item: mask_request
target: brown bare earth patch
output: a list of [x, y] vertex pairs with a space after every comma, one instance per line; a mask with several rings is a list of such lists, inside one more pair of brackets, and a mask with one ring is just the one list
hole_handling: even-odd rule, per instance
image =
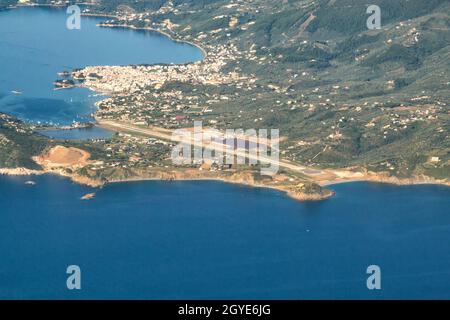
[[46, 152], [38, 156], [33, 157], [33, 160], [43, 168], [44, 172], [57, 174], [63, 176], [68, 177], [77, 183], [88, 185], [94, 187], [99, 187], [105, 183], [101, 180], [88, 177], [78, 174], [77, 170], [95, 162], [89, 160], [90, 156], [90, 153], [84, 150], [72, 147], [56, 146]]
[[46, 153], [33, 158], [37, 163], [46, 169], [61, 168], [78, 168], [83, 167], [89, 164], [90, 153], [86, 151], [77, 148], [60, 146], [56, 146], [51, 149]]

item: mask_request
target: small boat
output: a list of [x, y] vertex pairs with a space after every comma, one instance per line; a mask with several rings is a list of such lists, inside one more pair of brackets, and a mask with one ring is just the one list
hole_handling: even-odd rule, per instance
[[36, 182], [29, 180], [31, 181], [27, 181], [26, 180], [25, 185], [33, 186], [36, 185]]
[[22, 92], [17, 90], [13, 90], [10, 92], [16, 95], [21, 95], [22, 93]]

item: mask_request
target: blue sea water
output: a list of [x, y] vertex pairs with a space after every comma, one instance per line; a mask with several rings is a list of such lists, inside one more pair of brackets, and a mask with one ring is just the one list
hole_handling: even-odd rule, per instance
[[[315, 299], [389, 299], [450, 298], [450, 211], [450, 188], [428, 185], [403, 187], [364, 183], [334, 185], [337, 196], [327, 201], [308, 203], [298, 202], [275, 190], [252, 188], [215, 182], [141, 182], [112, 184], [98, 190], [74, 184], [65, 179], [54, 176], [33, 177], [0, 177], [0, 298], [29, 299], [89, 299], [93, 298], [120, 299]], [[369, 291], [366, 286], [366, 267], [379, 264], [382, 274], [382, 291]], [[66, 289], [66, 268], [70, 265], [80, 265], [82, 288], [79, 292]], [[96, 198], [88, 201], [79, 200], [83, 195], [96, 190]], [[31, 178], [38, 184], [32, 186], [24, 184]]]
[[[197, 47], [177, 42], [155, 32], [137, 31], [126, 29], [101, 28], [96, 26], [104, 18], [82, 17], [80, 30], [70, 30], [66, 28], [67, 15], [64, 9], [59, 9], [39, 7], [35, 8], [22, 8], [0, 12], [0, 112], [12, 114], [30, 122], [37, 122], [64, 125], [70, 124], [74, 121], [91, 121], [91, 113], [95, 111], [94, 102], [100, 98], [87, 89], [78, 89], [54, 90], [53, 82], [59, 78], [56, 73], [94, 65], [117, 65], [167, 63], [183, 63], [201, 60], [203, 55]], [[12, 93], [12, 91], [23, 92], [19, 95]]]

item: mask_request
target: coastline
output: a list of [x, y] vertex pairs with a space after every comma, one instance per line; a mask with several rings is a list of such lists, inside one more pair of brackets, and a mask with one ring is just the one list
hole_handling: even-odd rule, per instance
[[[152, 177], [138, 176], [129, 178], [115, 179], [104, 181], [97, 180], [87, 177], [81, 176], [77, 174], [68, 174], [63, 168], [53, 169], [55, 170], [45, 169], [41, 171], [22, 168], [18, 168], [16, 169], [0, 169], [0, 176], [28, 176], [49, 174], [67, 178], [75, 183], [93, 188], [102, 188], [109, 184], [114, 184], [135, 182], [156, 181], [176, 182], [191, 181], [213, 181], [255, 188], [263, 188], [270, 189], [285, 193], [289, 197], [292, 199], [303, 202], [308, 201], [319, 201], [328, 199], [334, 196], [334, 192], [330, 190], [326, 190], [324, 195], [316, 194], [296, 193], [289, 189], [281, 186], [280, 187], [251, 182], [244, 179], [235, 179], [234, 176], [226, 177], [215, 177], [211, 176], [205, 177], [179, 177], [175, 178], [171, 177]], [[160, 171], [162, 176], [166, 172]]]
[[222, 177], [212, 178], [214, 177], [196, 178], [191, 178], [165, 179], [155, 178], [135, 177], [137, 178], [120, 179], [112, 180], [105, 183], [105, 185], [111, 184], [124, 183], [136, 182], [157, 181], [182, 182], [191, 181], [191, 182], [200, 181], [204, 181], [221, 182], [229, 184], [244, 186], [252, 188], [272, 189], [281, 192], [285, 194], [290, 198], [299, 201], [303, 202], [308, 201], [319, 201], [328, 199], [333, 197], [336, 194], [330, 190], [324, 195], [314, 194], [297, 194], [284, 188], [280, 187], [271, 186], [262, 184], [258, 184], [242, 181], [237, 181], [229, 179]]
[[386, 184], [401, 186], [416, 185], [438, 185], [450, 187], [450, 180], [440, 180], [430, 177], [423, 175], [419, 176], [415, 176], [408, 178], [401, 178], [393, 176], [387, 176], [383, 173], [368, 172], [361, 178], [338, 179], [333, 181], [328, 181], [324, 183], [320, 183], [321, 186], [326, 187], [341, 184], [357, 182], [364, 182]]
[[[115, 184], [136, 182], [157, 181], [177, 182], [192, 181], [212, 181], [244, 186], [254, 188], [263, 188], [275, 190], [284, 193], [290, 198], [301, 202], [320, 201], [333, 198], [336, 194], [334, 191], [327, 189], [326, 194], [316, 194], [296, 193], [282, 186], [274, 186], [242, 180], [237, 180], [230, 177], [214, 177], [210, 176], [206, 177], [176, 177], [178, 178], [138, 176], [128, 178], [114, 179], [103, 181], [93, 179], [75, 174], [69, 174], [61, 170], [32, 170], [24, 168], [0, 168], [0, 176], [33, 176], [38, 175], [51, 174], [70, 179], [72, 182], [94, 188], [102, 188], [110, 184]], [[400, 180], [400, 182], [396, 182], [397, 178], [391, 180], [373, 179], [351, 179], [340, 181], [330, 182], [326, 184], [322, 184], [322, 186], [331, 186], [335, 185], [362, 182], [377, 184], [382, 184], [399, 186], [426, 185], [436, 185], [450, 187], [450, 182], [434, 181], [425, 181], [409, 179]], [[162, 175], [165, 172], [161, 171]]]
[[[39, 170], [31, 170], [24, 168], [12, 168], [8, 169], [0, 169], [0, 175], [34, 175], [51, 173], [70, 178], [74, 182], [98, 188], [110, 183], [124, 183], [136, 181], [217, 181], [228, 183], [239, 184], [252, 187], [265, 188], [269, 188], [285, 192], [290, 197], [302, 201], [313, 201], [327, 199], [333, 196], [335, 193], [329, 190], [325, 195], [315, 194], [296, 193], [282, 186], [264, 185], [265, 184], [241, 180], [237, 181], [230, 178], [218, 176], [213, 176], [202, 178], [197, 178], [181, 177], [170, 179], [140, 176], [122, 179], [113, 179], [109, 181], [102, 181], [93, 179], [73, 173], [68, 173], [63, 169], [60, 168]], [[419, 185], [424, 184], [443, 185], [450, 186], [450, 182], [433, 179], [428, 177], [424, 179], [414, 177], [402, 179], [395, 177], [387, 177], [380, 173], [374, 173], [372, 174], [364, 174], [359, 178], [341, 177], [321, 183], [313, 179], [310, 181], [318, 183], [321, 186], [325, 187], [343, 183], [362, 182], [381, 183], [399, 185]], [[202, 46], [196, 43], [189, 41], [180, 39], [162, 30], [146, 27], [139, 28], [134, 26], [126, 25], [106, 24], [98, 23], [97, 27], [126, 28], [134, 30], [142, 30], [156, 32], [161, 34], [169, 38], [173, 41], [189, 44], [199, 48], [203, 55], [202, 62], [207, 58], [208, 54]], [[22, 4], [16, 7], [31, 7], [40, 6], [60, 8], [65, 6], [63, 5]], [[82, 14], [86, 16], [118, 18], [113, 15], [91, 14]], [[81, 86], [97, 93], [108, 94], [86, 86]], [[328, 169], [331, 173], [334, 169]], [[195, 63], [191, 61], [189, 64]]]
[[[269, 188], [284, 192], [291, 196], [293, 198], [298, 198], [292, 195], [286, 188], [267, 185], [234, 180], [222, 177], [190, 178], [165, 179], [150, 177], [139, 176], [137, 177], [122, 179], [114, 179], [105, 182], [105, 185], [112, 183], [121, 183], [145, 181], [218, 181], [226, 183], [243, 185], [258, 188]], [[416, 178], [404, 179], [400, 179], [392, 176], [391, 179], [373, 178], [352, 179], [331, 181], [328, 183], [320, 184], [320, 186], [325, 187], [342, 184], [361, 182], [383, 184], [401, 186], [424, 185], [436, 185], [450, 187], [450, 181], [442, 181], [429, 178], [429, 180], [420, 180]], [[321, 200], [327, 199], [334, 196], [334, 191], [333, 193], [323, 197], [311, 196], [312, 199]]]

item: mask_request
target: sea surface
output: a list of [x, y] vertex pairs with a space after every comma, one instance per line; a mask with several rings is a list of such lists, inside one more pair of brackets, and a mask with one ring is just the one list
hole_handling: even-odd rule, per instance
[[[29, 299], [53, 298], [58, 299], [124, 298], [129, 299], [323, 299], [450, 298], [450, 188], [439, 186], [397, 186], [363, 183], [334, 185], [337, 196], [323, 202], [301, 203], [276, 190], [255, 188], [216, 182], [139, 182], [112, 184], [98, 190], [74, 184], [67, 179], [48, 175], [36, 177], [0, 177], [0, 298]], [[66, 267], [77, 264], [81, 269], [81, 291], [69, 291], [66, 287]], [[377, 265], [381, 268], [382, 290], [369, 292], [366, 285], [368, 265]], [[96, 191], [96, 197], [88, 201], [79, 200], [83, 195]], [[31, 179], [37, 183], [32, 186], [24, 183]]]
[[60, 78], [57, 73], [87, 66], [167, 63], [184, 63], [202, 60], [202, 53], [199, 48], [187, 44], [174, 41], [156, 32], [114, 28], [101, 28], [96, 25], [106, 18], [82, 17], [80, 30], [69, 30], [66, 26], [67, 15], [65, 9], [39, 7], [31, 8], [26, 7], [12, 10], [0, 11], [0, 112], [9, 113], [29, 122], [42, 123], [57, 125], [67, 125], [75, 121], [92, 121], [91, 115], [95, 110], [94, 102], [102, 98], [87, 89], [74, 89], [54, 90], [53, 82]]
[[[92, 189], [53, 175], [31, 177], [0, 177], [0, 299], [334, 299], [389, 299], [450, 298], [450, 188], [441, 186], [397, 186], [363, 183], [340, 184], [332, 187], [338, 195], [326, 201], [305, 203], [296, 201], [275, 190], [245, 187], [217, 182], [139, 182], [111, 184], [101, 189]], [[184, 62], [202, 59], [198, 48], [175, 42], [156, 34], [126, 30], [96, 28], [97, 18], [84, 18], [81, 31], [65, 30], [65, 12], [36, 7], [0, 12], [0, 111], [14, 114], [25, 120], [68, 124], [75, 120], [89, 119], [95, 97], [87, 90], [75, 89], [54, 91], [52, 85], [57, 72], [90, 65], [97, 65], [163, 62]], [[81, 290], [68, 291], [66, 268], [74, 264], [81, 268]], [[381, 290], [367, 290], [367, 267], [374, 264], [381, 268]], [[102, 136], [103, 132], [94, 129], [95, 133], [50, 131], [44, 133], [55, 138], [74, 139]], [[95, 199], [85, 201], [79, 199], [92, 191], [96, 193]], [[22, 95], [12, 95], [11, 90], [22, 90]]]

